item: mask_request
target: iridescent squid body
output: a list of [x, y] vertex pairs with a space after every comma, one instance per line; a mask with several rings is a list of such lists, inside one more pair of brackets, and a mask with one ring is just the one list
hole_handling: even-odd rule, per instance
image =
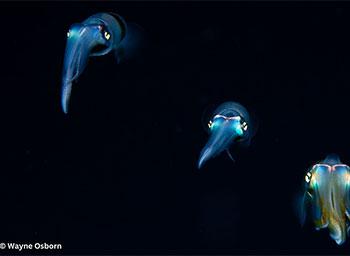
[[61, 102], [64, 113], [68, 113], [68, 105], [71, 93], [73, 83], [83, 72], [87, 64], [89, 57], [98, 56], [102, 56], [113, 52], [116, 58], [118, 63], [133, 56], [140, 46], [143, 36], [143, 32], [138, 25], [126, 23], [121, 16], [111, 13], [98, 13], [91, 16], [82, 22], [71, 25], [70, 29], [67, 33], [67, 40], [64, 61], [64, 65], [62, 79], [62, 93]]
[[339, 245], [345, 242], [349, 227], [350, 207], [349, 201], [350, 175], [350, 170], [349, 166], [342, 164], [338, 156], [333, 154], [327, 156], [324, 160], [310, 168], [305, 177], [305, 188], [302, 195], [300, 206], [300, 218], [302, 225], [305, 221], [307, 209], [311, 208], [314, 224], [317, 230], [325, 228], [328, 228], [332, 239]]
[[198, 163], [198, 168], [201, 168], [205, 162], [214, 157], [220, 154], [221, 152], [226, 151], [231, 159], [234, 160], [229, 151], [232, 144], [244, 144], [249, 145], [251, 139], [253, 134], [251, 119], [247, 110], [243, 106], [238, 103], [234, 102], [225, 102], [218, 107], [214, 112], [208, 124], [208, 130], [210, 134], [209, 140], [200, 153], [200, 157]]

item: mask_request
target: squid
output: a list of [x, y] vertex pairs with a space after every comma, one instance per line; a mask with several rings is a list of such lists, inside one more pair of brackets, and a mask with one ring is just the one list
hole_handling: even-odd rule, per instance
[[102, 56], [113, 52], [118, 63], [134, 56], [140, 46], [143, 36], [143, 30], [135, 24], [130, 23], [126, 23], [122, 17], [116, 14], [110, 13], [98, 13], [91, 16], [82, 22], [71, 25], [70, 29], [67, 33], [67, 39], [64, 59], [62, 79], [61, 104], [64, 113], [68, 114], [68, 106], [71, 94], [72, 84], [77, 80], [84, 70], [88, 62], [89, 57]]
[[346, 237], [349, 230], [350, 210], [349, 198], [350, 180], [350, 169], [348, 165], [342, 164], [338, 155], [334, 154], [330, 154], [322, 161], [312, 166], [305, 175], [304, 188], [302, 191], [298, 206], [300, 221], [302, 225], [305, 223], [307, 212], [310, 209], [312, 213], [312, 217], [316, 230], [328, 228], [330, 236], [339, 246], [346, 241]]
[[217, 107], [208, 123], [208, 131], [210, 135], [209, 140], [201, 151], [198, 163], [198, 170], [210, 159], [220, 154], [221, 152], [226, 151], [233, 162], [234, 160], [229, 150], [232, 144], [242, 144], [249, 145], [254, 133], [253, 125], [249, 114], [245, 107], [235, 102], [226, 102]]

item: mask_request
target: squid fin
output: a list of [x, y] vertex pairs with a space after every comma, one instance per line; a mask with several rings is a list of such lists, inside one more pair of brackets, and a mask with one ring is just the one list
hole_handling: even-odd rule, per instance
[[127, 26], [127, 31], [125, 36], [119, 45], [115, 50], [115, 56], [118, 63], [118, 64], [130, 59], [134, 58], [137, 55], [147, 46], [147, 40], [146, 33], [143, 29], [143, 28], [136, 24], [132, 23], [128, 23]]
[[296, 206], [295, 204], [296, 213], [297, 215], [301, 226], [304, 226], [306, 220], [307, 214], [307, 209], [309, 205], [311, 198], [312, 200], [311, 196], [308, 192], [304, 192], [299, 194], [296, 199]]

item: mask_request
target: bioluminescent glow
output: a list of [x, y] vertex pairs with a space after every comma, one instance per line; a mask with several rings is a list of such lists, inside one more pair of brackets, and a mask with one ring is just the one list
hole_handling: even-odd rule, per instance
[[208, 125], [210, 136], [208, 141], [204, 148], [202, 149], [198, 163], [198, 168], [201, 168], [205, 162], [221, 153], [221, 152], [226, 150], [229, 155], [231, 159], [233, 159], [229, 151], [230, 146], [234, 143], [243, 143], [249, 144], [251, 139], [253, 135], [253, 129], [250, 116], [247, 111], [243, 106], [238, 103], [234, 102], [227, 102], [220, 105], [214, 112], [211, 119], [209, 121]]
[[308, 210], [310, 209], [312, 213], [312, 219], [317, 230], [321, 229], [328, 228], [332, 239], [339, 245], [345, 243], [349, 225], [349, 214], [350, 206], [349, 202], [350, 174], [350, 170], [349, 166], [342, 164], [338, 156], [334, 154], [326, 156], [326, 159], [317, 164], [313, 165], [309, 170], [305, 176], [305, 188], [299, 201], [299, 212], [301, 224], [304, 224]]
[[[143, 30], [135, 24], [126, 23], [123, 18], [116, 14], [104, 13], [98, 13], [91, 16], [81, 23], [77, 23], [72, 25], [67, 33], [67, 41], [64, 60], [64, 64], [62, 82], [62, 95], [61, 102], [64, 113], [68, 113], [68, 106], [71, 94], [72, 85], [83, 72], [87, 64], [89, 57], [94, 56], [103, 56], [113, 51], [118, 63], [133, 56], [140, 47], [142, 40]], [[95, 49], [99, 46], [99, 50]]]

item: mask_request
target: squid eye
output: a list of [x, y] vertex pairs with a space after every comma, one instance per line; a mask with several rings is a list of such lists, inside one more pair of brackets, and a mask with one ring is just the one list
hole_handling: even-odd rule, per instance
[[247, 131], [248, 127], [247, 123], [245, 122], [244, 121], [241, 125], [241, 128], [245, 131]]
[[212, 130], [219, 125], [219, 124], [218, 120], [212, 120], [214, 121], [209, 121], [208, 126], [210, 130]]
[[70, 36], [70, 31], [68, 31], [67, 34], [67, 38], [71, 37]]
[[312, 176], [310, 172], [308, 172], [305, 177], [305, 181], [308, 183], [310, 183], [311, 179], [311, 175]]
[[305, 180], [308, 184], [310, 182], [310, 178], [307, 176], [305, 176]]
[[110, 33], [109, 34], [106, 30], [104, 33], [104, 36], [107, 41], [108, 40], [109, 40], [111, 36]]

